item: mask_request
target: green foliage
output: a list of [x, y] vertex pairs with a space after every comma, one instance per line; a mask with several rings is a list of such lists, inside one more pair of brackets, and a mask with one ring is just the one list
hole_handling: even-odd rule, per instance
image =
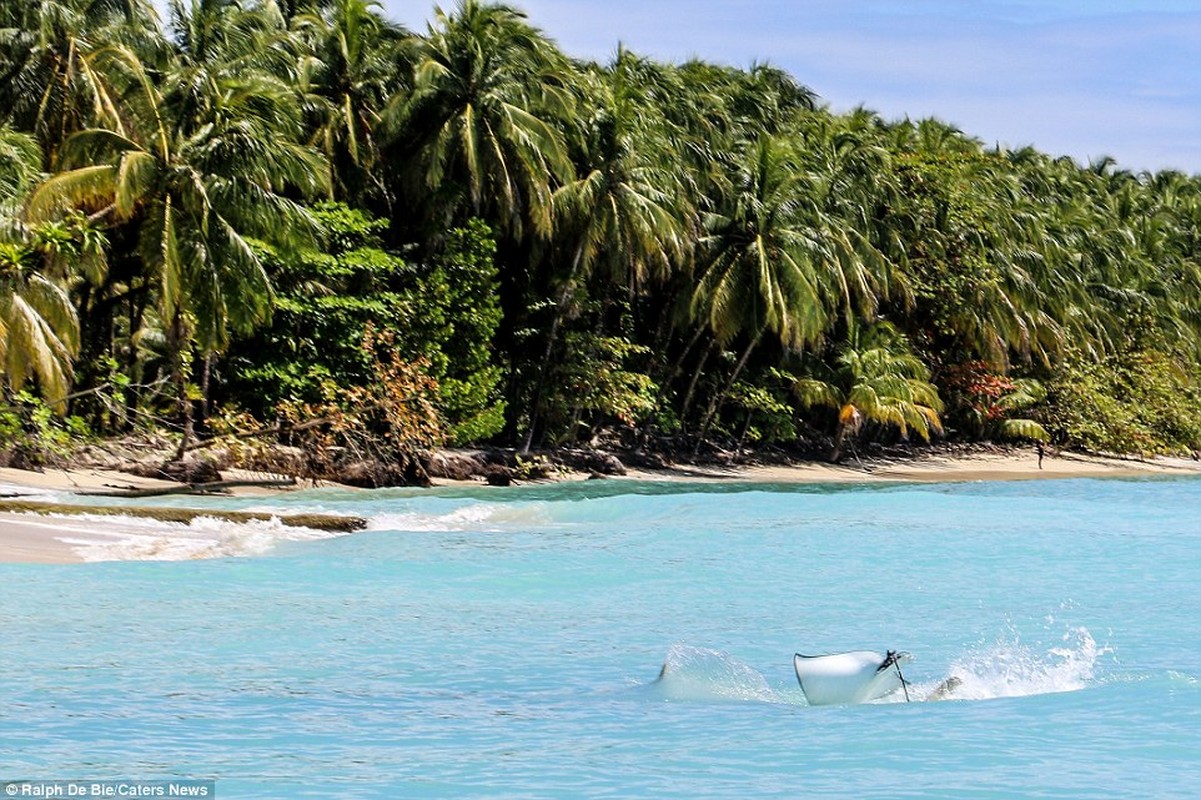
[[262, 248], [278, 295], [273, 325], [231, 350], [228, 361], [233, 370], [230, 399], [263, 418], [281, 402], [319, 403], [325, 395], [328, 382], [342, 387], [365, 386], [373, 379], [373, 364], [361, 344], [369, 329], [388, 336], [386, 344], [407, 360], [423, 362], [425, 373], [439, 385], [437, 405], [447, 425], [451, 443], [485, 440], [503, 428], [504, 403], [498, 390], [504, 371], [495, 363], [492, 340], [501, 316], [496, 290], [495, 245], [487, 226], [478, 220], [448, 233], [442, 251], [427, 265], [412, 265], [380, 244], [386, 222], [341, 204], [326, 202], [311, 211], [322, 228], [322, 249], [285, 252]]
[[474, 218], [466, 226], [450, 230], [432, 268], [421, 276], [411, 296], [411, 306], [415, 311], [409, 334], [424, 335], [424, 341], [410, 343], [432, 361], [433, 375], [440, 383], [441, 408], [449, 426], [451, 444], [462, 444], [490, 439], [504, 427], [505, 402], [499, 391], [505, 371], [496, 362], [494, 339], [502, 318], [498, 289], [499, 279], [495, 260], [496, 244], [488, 225]]
[[27, 391], [22, 391], [1, 402], [0, 409], [0, 464], [29, 468], [62, 462], [73, 448], [92, 439], [92, 434], [85, 421], [76, 416], [62, 416], [60, 410]]
[[796, 412], [780, 379], [784, 376], [776, 370], [772, 370], [772, 375], [766, 379], [768, 385], [757, 385], [741, 381], [734, 384], [729, 395], [729, 403], [744, 412], [745, 417], [739, 439], [755, 443], [789, 442], [796, 439], [798, 434], [795, 420]]
[[1177, 361], [1157, 351], [1135, 350], [1097, 361], [1075, 356], [1062, 366], [1048, 385], [1049, 408], [1044, 412], [1046, 426], [1058, 440], [1102, 452], [1139, 453], [1147, 455], [1191, 453], [1201, 448], [1201, 420], [1196, 411], [1201, 404], [1201, 375], [1183, 369]]
[[408, 297], [401, 291], [411, 279], [411, 269], [401, 257], [382, 248], [380, 237], [387, 223], [341, 204], [325, 203], [310, 210], [320, 228], [321, 249], [282, 251], [260, 243], [259, 252], [277, 292], [272, 324], [231, 348], [225, 361], [230, 374], [225, 391], [229, 399], [263, 419], [281, 402], [317, 403], [322, 399], [326, 382], [348, 387], [367, 384], [372, 375], [372, 362], [361, 346], [368, 327], [400, 333], [411, 314]]
[[634, 427], [644, 421], [656, 410], [658, 387], [649, 375], [631, 368], [634, 362], [644, 360], [649, 354], [649, 348], [635, 344], [624, 338], [600, 336], [584, 331], [573, 331], [566, 334], [566, 354], [554, 373], [554, 390], [548, 399], [547, 421], [554, 440], [562, 442], [576, 441], [583, 429], [591, 429], [613, 422]]
[[[777, 68], [660, 63], [621, 48], [608, 65], [573, 62], [512, 6], [465, 0], [415, 36], [388, 22], [371, 0], [169, 3], [168, 40], [145, 2], [44, 1], [4, 4], [0, 18], [0, 194], [0, 374], [9, 393], [28, 388], [62, 412], [77, 379], [94, 423], [122, 427], [168, 409], [162, 387], [187, 431], [194, 405], [217, 417], [243, 408], [261, 417], [334, 402], [347, 425], [422, 432], [404, 441], [475, 442], [521, 431], [563, 443], [611, 425], [707, 436], [710, 430], [751, 444], [790, 439], [804, 408], [832, 407], [808, 422], [827, 426], [838, 442], [868, 420], [926, 438], [946, 422], [963, 437], [1042, 437], [1099, 449], [1163, 452], [1194, 449], [1201, 351], [1201, 179], [1173, 172], [1137, 174], [1025, 150], [994, 149], [938, 120], [890, 122], [862, 109], [842, 115], [814, 107], [814, 93]], [[383, 412], [382, 365], [416, 404]], [[378, 414], [351, 414], [349, 397], [368, 397]], [[316, 196], [343, 201], [308, 207]]]

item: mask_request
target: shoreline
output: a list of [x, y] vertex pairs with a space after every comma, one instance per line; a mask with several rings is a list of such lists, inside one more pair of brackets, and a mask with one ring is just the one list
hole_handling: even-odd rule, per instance
[[[1067, 453], [1045, 457], [1040, 470], [1034, 449], [999, 454], [929, 455], [919, 458], [876, 461], [853, 465], [809, 462], [785, 465], [715, 466], [680, 465], [664, 469], [629, 469], [626, 475], [607, 478], [618, 481], [809, 484], [929, 483], [1096, 478], [1165, 477], [1201, 476], [1201, 463], [1188, 459], [1158, 458], [1151, 461]], [[118, 541], [129, 532], [122, 522], [0, 510], [0, 563], [70, 564], [92, 561], [83, 554], [97, 541]], [[108, 488], [167, 488], [179, 484], [104, 470], [50, 470], [40, 473], [0, 467], [0, 494], [31, 500], [62, 500], [59, 495]], [[294, 488], [265, 490], [254, 488], [233, 490], [232, 496], [260, 497], [312, 488], [299, 484]], [[438, 479], [433, 487], [485, 487], [483, 482]], [[228, 554], [217, 548], [207, 551], [202, 549], [184, 557], [201, 558]], [[584, 479], [589, 476], [579, 472], [565, 479]], [[152, 550], [141, 557], [154, 558], [157, 554]], [[203, 497], [196, 497], [196, 506], [203, 506]]]
[[1031, 447], [1028, 452], [953, 454], [933, 454], [920, 457], [869, 461], [861, 465], [833, 464], [817, 461], [783, 465], [753, 465], [728, 467], [702, 466], [683, 466], [665, 470], [631, 469], [626, 476], [613, 479], [785, 483], [929, 483], [1097, 478], [1168, 477], [1201, 476], [1201, 463], [1190, 459], [1161, 457], [1151, 460], [1069, 453], [1045, 456], [1040, 468], [1035, 451]]

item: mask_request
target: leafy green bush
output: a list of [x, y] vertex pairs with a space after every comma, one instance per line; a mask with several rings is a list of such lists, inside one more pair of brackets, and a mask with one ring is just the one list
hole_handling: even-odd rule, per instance
[[1195, 412], [1201, 400], [1201, 379], [1170, 357], [1155, 350], [1139, 349], [1100, 360], [1089, 360], [1077, 354], [1067, 360], [1048, 385], [1048, 407], [1045, 413], [1046, 427], [1061, 441], [1099, 451], [1152, 455], [1190, 452], [1201, 448], [1201, 420]]
[[380, 237], [388, 223], [341, 204], [326, 203], [313, 210], [324, 231], [323, 249], [286, 253], [263, 248], [277, 291], [273, 324], [232, 348], [227, 358], [227, 398], [261, 418], [269, 417], [280, 404], [317, 404], [323, 402], [329, 382], [344, 388], [368, 385], [373, 379], [373, 364], [361, 345], [368, 330], [377, 331], [404, 360], [423, 363], [426, 374], [438, 384], [438, 409], [448, 428], [450, 442], [457, 444], [489, 438], [503, 427], [504, 405], [499, 392], [504, 370], [494, 363], [493, 336], [501, 318], [494, 261], [495, 246], [489, 228], [478, 220], [448, 232], [441, 251], [427, 265], [414, 265], [380, 245]]
[[82, 418], [75, 416], [62, 416], [41, 398], [22, 390], [0, 407], [0, 465], [33, 468], [60, 462], [66, 458], [74, 447], [93, 438], [92, 433]]
[[635, 362], [645, 360], [649, 354], [649, 348], [635, 344], [624, 338], [601, 336], [585, 331], [572, 331], [565, 335], [566, 356], [554, 371], [552, 388], [546, 406], [547, 431], [550, 439], [559, 443], [576, 441], [581, 433], [614, 422], [629, 426], [637, 425], [650, 417], [657, 407], [658, 387], [650, 376], [633, 368]]

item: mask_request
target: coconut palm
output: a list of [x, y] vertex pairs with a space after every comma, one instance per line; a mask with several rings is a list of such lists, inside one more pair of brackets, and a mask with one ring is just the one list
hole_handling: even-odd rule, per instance
[[706, 232], [700, 243], [700, 275], [693, 296], [693, 311], [706, 320], [720, 344], [742, 335], [747, 343], [723, 391], [714, 396], [702, 424], [702, 438], [725, 393], [741, 373], [751, 353], [766, 333], [773, 333], [783, 347], [795, 349], [818, 342], [826, 332], [833, 315], [842, 309], [848, 325], [854, 315], [870, 316], [888, 291], [890, 266], [883, 254], [832, 209], [830, 194], [836, 187], [829, 173], [806, 168], [795, 148], [785, 138], [761, 137], [749, 146], [731, 183], [732, 191], [722, 202], [721, 211], [706, 215]]
[[453, 14], [438, 8], [427, 34], [417, 47], [411, 92], [395, 96], [388, 112], [393, 137], [414, 198], [431, 198], [446, 218], [462, 213], [494, 220], [501, 229], [519, 238], [529, 225], [542, 232], [550, 231], [551, 194], [555, 186], [569, 181], [573, 173], [562, 134], [556, 123], [570, 115], [571, 97], [564, 79], [572, 73], [564, 56], [535, 28], [529, 25], [524, 14], [509, 6], [462, 0]]
[[641, 61], [622, 49], [608, 71], [587, 77], [591, 115], [580, 123], [580, 176], [553, 193], [554, 235], [570, 254], [568, 273], [560, 278], [557, 300], [534, 394], [533, 410], [524, 448], [529, 450], [541, 410], [543, 383], [552, 358], [560, 325], [576, 290], [576, 281], [585, 281], [597, 270], [606, 278], [627, 287], [632, 305], [639, 294], [639, 286], [649, 278], [663, 280], [686, 251], [680, 196], [683, 181], [669, 166], [669, 146], [635, 75]]
[[556, 236], [571, 242], [570, 279], [588, 276], [599, 268], [610, 280], [631, 286], [631, 293], [648, 278], [663, 279], [685, 251], [681, 204], [682, 176], [670, 167], [671, 144], [652, 116], [653, 108], [642, 101], [637, 84], [631, 82], [632, 55], [622, 50], [606, 74], [589, 80], [591, 115], [580, 123], [581, 147], [579, 177], [555, 190], [552, 200]]
[[[229, 80], [215, 79], [213, 102], [200, 117], [187, 86], [172, 94], [155, 85], [136, 56], [124, 47], [106, 52], [112, 74], [123, 73], [132, 128], [127, 136], [108, 129], [89, 129], [73, 135], [64, 148], [64, 159], [73, 168], [52, 177], [34, 191], [28, 207], [32, 219], [52, 219], [70, 209], [80, 209], [111, 225], [135, 225], [142, 269], [155, 285], [159, 318], [163, 321], [185, 435], [181, 451], [191, 433], [191, 409], [187, 393], [187, 371], [193, 346], [206, 353], [226, 347], [231, 330], [246, 331], [269, 318], [272, 293], [267, 275], [248, 237], [286, 245], [305, 239], [315, 228], [310, 216], [288, 194], [316, 195], [327, 187], [324, 161], [315, 151], [296, 142], [302, 128], [288, 89], [256, 72]], [[164, 86], [182, 86], [168, 78]]]
[[20, 390], [30, 377], [36, 377], [44, 395], [62, 411], [66, 405], [58, 403], [68, 392], [72, 374], [72, 360], [79, 346], [79, 324], [69, 297], [62, 283], [50, 278], [44, 266], [41, 243], [15, 216], [29, 186], [40, 176], [41, 151], [32, 135], [18, 133], [0, 126], [0, 195], [5, 199], [0, 205], [0, 375], [12, 390]]
[[[12, 130], [9, 126], [0, 125], [0, 198], [0, 202], [11, 204], [22, 197], [24, 193], [40, 175], [42, 156], [41, 150], [35, 138], [31, 135]], [[15, 208], [0, 208], [0, 215], [8, 215], [15, 211]]]
[[342, 199], [355, 199], [369, 190], [386, 201], [387, 195], [378, 172], [380, 115], [389, 98], [400, 91], [408, 55], [405, 48], [410, 39], [408, 32], [382, 17], [380, 4], [371, 0], [333, 0], [294, 17], [291, 24], [305, 45], [297, 69], [297, 87], [309, 108], [312, 143], [321, 149], [331, 163], [335, 186]]
[[106, 77], [91, 58], [96, 51], [119, 41], [153, 50], [161, 45], [153, 5], [147, 0], [41, 0], [35, 3], [4, 3], [4, 19], [0, 21], [0, 117], [34, 134], [43, 148], [47, 166], [56, 164], [58, 148], [71, 133], [94, 124], [120, 125], [120, 114]]
[[756, 342], [769, 329], [786, 345], [799, 346], [819, 338], [827, 317], [815, 262], [824, 255], [825, 244], [805, 222], [802, 205], [806, 199], [805, 176], [786, 141], [762, 136], [746, 148], [746, 157], [732, 181], [732, 193], [722, 201], [722, 210], [705, 215], [705, 234], [700, 243], [701, 273], [692, 299], [694, 312], [704, 318], [720, 342], [728, 342], [746, 330]]
[[837, 409], [838, 419], [830, 461], [839, 462], [848, 435], [855, 436], [867, 420], [897, 427], [904, 438], [912, 431], [925, 440], [941, 430], [940, 414], [942, 406], [937, 390], [930, 382], [928, 369], [912, 352], [906, 339], [889, 322], [878, 322], [866, 327], [857, 326], [852, 329], [850, 339], [838, 350], [834, 368], [826, 378], [810, 377], [797, 378], [792, 387], [803, 407], [825, 406]]
[[31, 376], [36, 377], [43, 394], [59, 411], [66, 411], [62, 401], [68, 393], [73, 373], [72, 361], [79, 348], [79, 326], [73, 305], [65, 288], [42, 272], [40, 256], [35, 248], [7, 242], [0, 242], [0, 373], [12, 389], [19, 391]]

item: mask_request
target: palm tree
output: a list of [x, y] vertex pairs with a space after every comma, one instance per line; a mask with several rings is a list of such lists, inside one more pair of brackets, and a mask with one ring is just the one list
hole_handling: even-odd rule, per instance
[[30, 3], [6, 3], [0, 29], [0, 115], [37, 136], [48, 166], [56, 165], [58, 148], [73, 132], [96, 123], [120, 126], [120, 114], [103, 70], [97, 68], [91, 55], [111, 43], [120, 42], [152, 50], [161, 44], [152, 3], [147, 0], [42, 0]]
[[905, 439], [911, 430], [927, 441], [933, 433], [940, 433], [942, 404], [936, 388], [930, 383], [928, 370], [912, 352], [906, 339], [889, 322], [879, 322], [865, 328], [852, 328], [850, 339], [838, 351], [833, 372], [824, 379], [810, 377], [797, 379], [792, 387], [803, 406], [824, 405], [838, 410], [838, 420], [830, 461], [840, 461], [847, 434], [856, 435], [866, 420], [896, 426]]
[[723, 390], [714, 395], [700, 427], [702, 440], [726, 392], [742, 372], [750, 355], [765, 334], [771, 331], [785, 348], [801, 348], [821, 340], [834, 313], [844, 309], [848, 324], [854, 314], [870, 316], [888, 291], [890, 266], [886, 258], [846, 221], [831, 213], [829, 195], [834, 185], [825, 174], [807, 169], [788, 140], [763, 136], [747, 147], [743, 162], [733, 176], [731, 193], [721, 200], [720, 211], [706, 215], [705, 234], [700, 243], [701, 272], [692, 299], [692, 310], [706, 320], [719, 343], [727, 343], [741, 333], [748, 342]]
[[633, 292], [650, 277], [662, 280], [685, 252], [681, 202], [682, 174], [670, 164], [674, 153], [663, 126], [654, 118], [654, 107], [645, 103], [635, 73], [638, 59], [622, 49], [608, 71], [587, 81], [591, 114], [580, 122], [581, 154], [577, 178], [557, 189], [552, 196], [555, 233], [573, 241], [570, 276], [588, 276], [599, 267], [615, 282], [628, 284]]
[[588, 76], [590, 116], [580, 123], [580, 177], [553, 192], [554, 236], [565, 242], [570, 253], [568, 273], [561, 282], [534, 393], [531, 418], [524, 448], [528, 453], [539, 417], [546, 374], [552, 358], [560, 325], [576, 290], [576, 280], [586, 280], [599, 268], [611, 281], [628, 286], [631, 303], [638, 297], [638, 286], [650, 277], [663, 280], [686, 251], [680, 196], [682, 187], [680, 175], [668, 167], [670, 147], [641, 91], [642, 87], [633, 74], [641, 61], [621, 48], [612, 66], [601, 75]]
[[[170, 80], [159, 84], [171, 108], [176, 127], [191, 125], [231, 111], [222, 109], [224, 92], [246, 78], [252, 83], [273, 83], [267, 101], [279, 105], [278, 92], [291, 90], [301, 46], [287, 29], [279, 7], [272, 2], [248, 6], [239, 0], [170, 0], [170, 27], [173, 47], [171, 63], [161, 68], [169, 72]], [[289, 116], [294, 116], [294, 110], [288, 109]]]
[[571, 100], [566, 81], [573, 71], [564, 57], [539, 31], [528, 24], [525, 15], [509, 6], [463, 0], [452, 15], [437, 7], [433, 24], [417, 48], [411, 92], [395, 96], [388, 111], [393, 139], [400, 154], [414, 198], [429, 199], [449, 218], [465, 214], [494, 220], [502, 230], [518, 238], [529, 225], [544, 233], [550, 230], [551, 193], [556, 185], [565, 183], [574, 175], [562, 134], [556, 123], [570, 116]]
[[0, 205], [0, 375], [14, 391], [19, 391], [31, 376], [35, 376], [45, 396], [61, 412], [67, 407], [61, 401], [68, 392], [72, 376], [72, 360], [78, 350], [79, 324], [68, 294], [61, 282], [51, 279], [44, 267], [43, 252], [54, 249], [52, 237], [46, 244], [19, 222], [16, 215], [27, 190], [40, 176], [41, 152], [34, 137], [0, 126], [0, 195], [5, 199]]
[[357, 199], [369, 190], [387, 203], [389, 197], [379, 174], [380, 146], [378, 141], [381, 113], [389, 98], [400, 92], [408, 57], [406, 47], [411, 38], [405, 30], [382, 17], [380, 4], [372, 0], [331, 0], [294, 17], [291, 24], [306, 46], [297, 67], [298, 88], [309, 108], [312, 143], [321, 149], [331, 163], [335, 186], [341, 199]]
[[721, 342], [728, 342], [741, 332], [749, 331], [756, 342], [768, 329], [777, 334], [784, 345], [799, 346], [819, 338], [827, 317], [814, 260], [822, 256], [824, 244], [802, 220], [802, 204], [806, 199], [805, 174], [800, 170], [786, 141], [762, 136], [746, 148], [745, 159], [734, 176], [731, 195], [722, 199], [722, 210], [705, 215], [705, 234], [700, 242], [702, 269], [692, 298], [694, 313], [701, 315]]
[[73, 373], [72, 361], [79, 348], [79, 327], [74, 308], [66, 289], [43, 272], [39, 254], [35, 248], [7, 242], [0, 242], [0, 373], [14, 391], [19, 391], [31, 375], [36, 377], [43, 394], [60, 413], [65, 412], [66, 404], [62, 402], [69, 390]]
[[269, 318], [273, 290], [249, 236], [285, 246], [311, 240], [315, 225], [305, 210], [287, 196], [291, 191], [311, 196], [327, 190], [325, 162], [315, 151], [296, 142], [302, 129], [288, 90], [260, 72], [212, 82], [211, 102], [198, 115], [187, 85], [169, 78], [163, 85], [181, 87], [174, 93], [156, 87], [136, 56], [123, 47], [105, 52], [112, 73], [123, 73], [132, 129], [127, 136], [108, 129], [91, 129], [75, 134], [65, 146], [64, 158], [73, 168], [52, 177], [35, 190], [28, 205], [32, 219], [52, 219], [67, 210], [80, 209], [111, 225], [133, 224], [137, 230], [139, 261], [156, 288], [159, 319], [163, 321], [184, 435], [180, 453], [193, 433], [186, 378], [193, 346], [206, 353], [225, 348], [232, 330], [245, 332]]
[[[0, 125], [0, 197], [6, 205], [13, 205], [22, 198], [25, 192], [40, 175], [42, 156], [41, 150], [35, 138], [31, 135], [12, 130], [9, 126]], [[13, 217], [16, 209], [0, 207], [0, 217]]]

